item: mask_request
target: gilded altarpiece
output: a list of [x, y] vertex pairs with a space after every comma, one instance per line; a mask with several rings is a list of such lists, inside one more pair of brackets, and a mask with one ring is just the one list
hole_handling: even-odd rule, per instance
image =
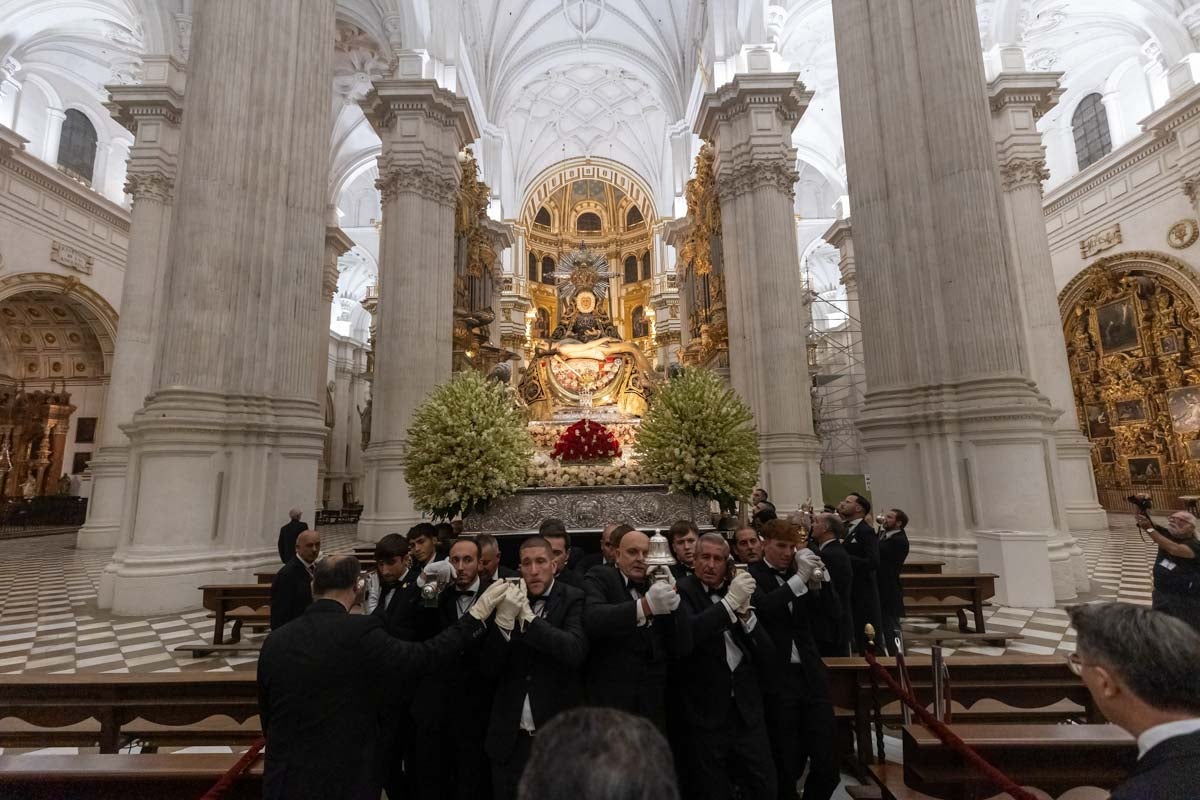
[[704, 143], [696, 159], [696, 175], [687, 183], [686, 194], [691, 225], [679, 253], [684, 264], [683, 284], [689, 340], [679, 356], [683, 364], [721, 369], [728, 369], [728, 330], [722, 242], [721, 214], [713, 171], [714, 152], [710, 144]]
[[491, 235], [486, 226], [489, 189], [478, 177], [478, 168], [475, 158], [468, 147], [462, 167], [462, 174], [455, 216], [455, 240], [456, 244], [453, 346], [453, 369], [457, 372], [468, 368], [488, 372], [497, 364], [507, 360], [512, 354], [492, 345], [490, 326], [496, 320], [493, 305], [497, 251]]
[[1193, 278], [1178, 266], [1178, 278], [1167, 276], [1157, 261], [1154, 269], [1139, 269], [1136, 254], [1126, 254], [1121, 261], [1095, 264], [1063, 291], [1074, 300], [1064, 311], [1064, 328], [1075, 396], [1083, 431], [1094, 444], [1092, 456], [1101, 502], [1108, 509], [1127, 509], [1125, 498], [1131, 491], [1149, 491], [1158, 508], [1180, 506], [1179, 495], [1195, 495], [1200, 487], [1200, 312], [1184, 287]]

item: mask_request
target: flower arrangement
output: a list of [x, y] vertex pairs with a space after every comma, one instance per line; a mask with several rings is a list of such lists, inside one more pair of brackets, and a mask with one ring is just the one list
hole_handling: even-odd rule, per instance
[[527, 470], [533, 451], [532, 442], [523, 415], [502, 383], [487, 380], [478, 372], [467, 370], [457, 374], [448, 382], [437, 387], [415, 413], [407, 432], [409, 447], [404, 459], [405, 475], [414, 504], [436, 518], [448, 518], [480, 510], [492, 499], [509, 494], [525, 484]]
[[723, 511], [732, 511], [738, 501], [748, 499], [757, 479], [760, 461], [757, 434], [753, 426], [753, 415], [743, 400], [714, 372], [700, 368], [686, 368], [659, 389], [642, 421], [635, 449], [643, 469], [654, 481], [668, 484], [672, 491], [717, 499]]
[[573, 462], [596, 461], [614, 458], [621, 454], [621, 446], [615, 434], [601, 423], [584, 418], [567, 427], [560, 436], [551, 454], [552, 458], [559, 461]]

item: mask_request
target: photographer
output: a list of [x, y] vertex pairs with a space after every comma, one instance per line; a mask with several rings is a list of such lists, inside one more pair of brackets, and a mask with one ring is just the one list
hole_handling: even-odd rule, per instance
[[1139, 528], [1145, 532], [1159, 548], [1153, 571], [1154, 586], [1153, 595], [1153, 608], [1185, 621], [1195, 629], [1200, 630], [1200, 544], [1196, 537], [1196, 518], [1187, 511], [1174, 511], [1168, 518], [1166, 527], [1157, 525], [1150, 519], [1148, 498], [1138, 494], [1136, 503], [1141, 511], [1136, 517]]

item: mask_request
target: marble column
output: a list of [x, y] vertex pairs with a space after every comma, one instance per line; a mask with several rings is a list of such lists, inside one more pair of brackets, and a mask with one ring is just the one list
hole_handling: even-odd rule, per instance
[[[198, 605], [197, 584], [252, 580], [254, 571], [277, 561], [275, 534], [289, 507], [309, 508], [325, 429], [313, 391], [313, 327], [328, 327], [320, 315], [331, 114], [334, 0], [257, 0], [253, 3], [209, 2], [197, 4], [188, 67], [187, 104], [176, 189], [152, 393], [126, 430], [131, 442], [129, 507], [125, 510], [120, 546], [102, 577], [99, 602], [119, 614], [166, 614]], [[246, 31], [254, 31], [254, 47], [247, 46]]]
[[47, 118], [45, 136], [43, 144], [43, 160], [52, 165], [59, 165], [58, 159], [62, 128], [65, 121], [65, 110], [57, 108], [50, 107], [45, 110]]
[[867, 384], [860, 430], [871, 468], [873, 495], [879, 507], [899, 506], [909, 512], [914, 553], [945, 559], [951, 572], [979, 568], [1000, 573], [998, 601], [1023, 606], [1053, 605], [1056, 589], [1075, 591], [1069, 563], [1060, 560], [1057, 579], [1051, 579], [1050, 545], [1065, 525], [1053, 468], [1057, 455], [1053, 424], [1057, 414], [1033, 383], [1021, 320], [1019, 292], [1007, 247], [974, 0], [892, 0], [838, 0], [833, 7], [846, 154], [856, 227], [854, 240], [862, 306], [872, 311], [862, 319]]
[[[314, 327], [313, 351], [315, 362], [315, 380], [314, 395], [321, 408], [324, 408], [327, 393], [330, 341], [330, 326], [333, 299], [336, 293], [339, 275], [338, 259], [354, 247], [354, 241], [337, 224], [327, 224], [325, 231], [325, 247], [322, 274], [320, 319], [324, 322]], [[327, 476], [326, 461], [322, 458], [318, 465], [315, 508], [320, 509], [325, 505], [324, 500]], [[336, 221], [336, 209], [327, 209], [327, 221]], [[331, 463], [335, 457], [332, 451], [334, 444], [331, 429], [330, 434]], [[337, 406], [335, 399], [334, 413], [341, 413], [344, 409]], [[341, 507], [339, 492], [337, 509]]]
[[781, 511], [791, 510], [810, 499], [821, 499], [820, 446], [814, 433], [811, 406], [811, 380], [808, 373], [803, 300], [794, 221], [795, 150], [790, 138], [812, 95], [799, 84], [795, 73], [742, 73], [703, 100], [695, 131], [715, 147], [714, 172], [722, 215], [724, 267], [727, 297], [731, 383], [752, 409], [759, 433], [762, 484]]
[[15, 123], [20, 93], [23, 85], [16, 77], [21, 68], [20, 64], [17, 60], [7, 56], [0, 63], [0, 125], [11, 129], [15, 128]]
[[383, 218], [379, 265], [380, 294], [376, 316], [377, 329], [372, 390], [371, 441], [363, 456], [366, 470], [363, 513], [357, 535], [364, 541], [376, 541], [389, 532], [403, 532], [422, 517], [410, 498], [403, 470], [407, 428], [414, 412], [437, 385], [446, 381], [451, 373], [455, 242], [453, 216], [462, 173], [457, 154], [479, 135], [468, 102], [427, 79], [376, 81], [374, 90], [362, 103], [365, 113], [384, 143], [378, 166]]
[[836, 220], [823, 235], [824, 240], [839, 251], [839, 270], [841, 282], [846, 291], [847, 334], [849, 341], [849, 363], [845, 376], [847, 383], [847, 403], [846, 416], [855, 426], [839, 433], [854, 458], [851, 464], [839, 459], [843, 469], [857, 466], [857, 470], [869, 474], [869, 467], [861, 459], [862, 446], [856, 424], [862, 410], [865, 383], [862, 332], [862, 318], [851, 219], [845, 216]]
[[100, 426], [98, 448], [89, 465], [93, 481], [86, 521], [77, 534], [78, 549], [113, 548], [118, 545], [126, 496], [130, 441], [122, 427], [130, 422], [150, 392], [164, 288], [166, 258], [181, 131], [183, 105], [184, 73], [182, 66], [169, 57], [149, 57], [145, 60], [146, 84], [110, 86], [109, 111], [136, 136], [128, 163], [125, 191], [132, 196], [131, 235], [125, 267], [120, 315], [111, 375]]
[[[1060, 415], [1054, 425], [1058, 457], [1054, 465], [1067, 529], [1059, 542], [1052, 542], [1052, 559], [1069, 556], [1076, 589], [1086, 591], [1090, 585], [1084, 553], [1069, 532], [1107, 531], [1107, 514], [1099, 504], [1091, 458], [1091, 444], [1082, 432], [1078, 418], [1054, 279], [1050, 248], [1044, 222], [1042, 182], [1047, 178], [1044, 147], [1036, 122], [1058, 102], [1061, 73], [1025, 72], [1023, 56], [1018, 49], [1005, 54], [1006, 67], [988, 86], [993, 129], [998, 155], [1002, 188], [1002, 202], [1010, 255], [1019, 292], [1017, 297], [1032, 377]], [[1061, 597], [1069, 594], [1064, 586], [1055, 592]]]
[[335, 348], [333, 401], [336, 416], [332, 436], [330, 469], [326, 478], [328, 482], [328, 501], [325, 508], [339, 511], [343, 506], [343, 483], [349, 479], [347, 451], [361, 449], [361, 443], [353, 438], [352, 421], [357, 415], [351, 390], [354, 363], [352, 346], [349, 342], [338, 341]]

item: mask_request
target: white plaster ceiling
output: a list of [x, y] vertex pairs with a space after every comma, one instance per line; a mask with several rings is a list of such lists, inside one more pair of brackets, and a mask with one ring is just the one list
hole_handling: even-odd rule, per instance
[[81, 306], [59, 295], [33, 290], [0, 301], [0, 372], [14, 379], [35, 381], [95, 378], [107, 375], [106, 360], [112, 354], [112, 342], [105, 336], [103, 344], [96, 332], [104, 327]]

